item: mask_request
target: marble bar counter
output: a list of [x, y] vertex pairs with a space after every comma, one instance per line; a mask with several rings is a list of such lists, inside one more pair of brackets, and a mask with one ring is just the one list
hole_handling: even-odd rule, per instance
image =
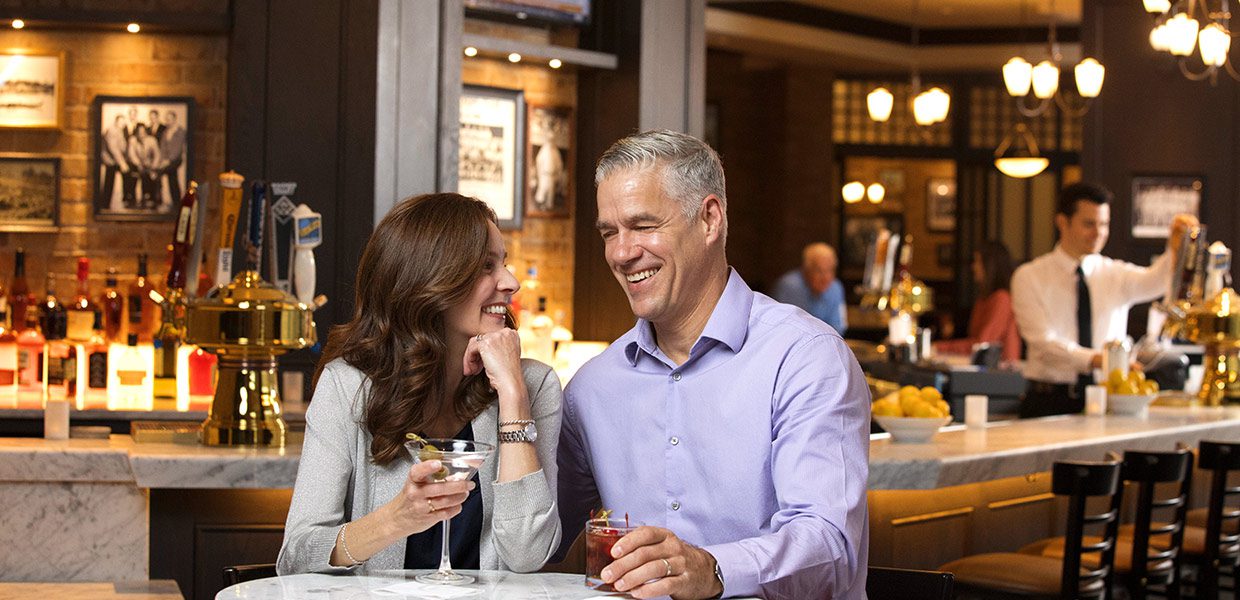
[[1035, 419], [992, 422], [984, 429], [970, 429], [960, 424], [944, 428], [927, 444], [894, 443], [886, 433], [871, 435], [869, 486], [871, 490], [924, 490], [974, 483], [1047, 471], [1055, 460], [1102, 460], [1108, 451], [1139, 450], [1171, 450], [1178, 441], [1194, 447], [1203, 439], [1240, 440], [1240, 408], [1170, 407], [1151, 407], [1147, 417], [1109, 415], [1104, 417], [1068, 415]]

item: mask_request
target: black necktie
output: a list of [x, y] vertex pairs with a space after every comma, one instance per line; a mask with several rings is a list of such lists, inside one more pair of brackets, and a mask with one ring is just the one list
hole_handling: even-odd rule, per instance
[[1092, 316], [1090, 294], [1082, 267], [1079, 264], [1076, 270], [1077, 280], [1077, 313], [1078, 343], [1082, 348], [1092, 348]]

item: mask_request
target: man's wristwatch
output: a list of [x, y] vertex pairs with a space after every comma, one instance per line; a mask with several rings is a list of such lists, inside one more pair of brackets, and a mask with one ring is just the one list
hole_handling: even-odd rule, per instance
[[498, 431], [498, 440], [502, 443], [532, 443], [537, 440], [538, 434], [534, 420], [517, 420], [500, 422], [499, 426], [503, 426], [522, 425], [522, 429], [515, 431]]

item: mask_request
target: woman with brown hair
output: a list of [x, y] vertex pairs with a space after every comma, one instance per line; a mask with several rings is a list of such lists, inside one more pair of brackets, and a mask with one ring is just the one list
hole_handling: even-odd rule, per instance
[[971, 353], [974, 345], [980, 343], [1002, 343], [1002, 361], [1009, 363], [1019, 360], [1021, 351], [1021, 341], [1013, 313], [1010, 291], [1010, 282], [1014, 267], [1010, 253], [1002, 242], [986, 241], [974, 252], [971, 271], [977, 291], [970, 317], [967, 337], [940, 342], [934, 345], [937, 352], [963, 354]]
[[[332, 329], [319, 365], [314, 396], [306, 414], [306, 435], [277, 569], [282, 574], [309, 572], [345, 572], [365, 564], [368, 570], [439, 567], [442, 520], [451, 518], [449, 550], [454, 568], [532, 571], [542, 567], [559, 544], [561, 532], [556, 504], [556, 447], [560, 424], [561, 385], [547, 365], [520, 359], [520, 343], [507, 308], [519, 284], [504, 265], [505, 251], [494, 213], [481, 201], [456, 194], [430, 194], [403, 200], [374, 229], [357, 269], [355, 313], [350, 322]], [[431, 482], [430, 476], [441, 468], [437, 460], [415, 464], [403, 445], [409, 432], [428, 438], [470, 439], [498, 446], [471, 481]]]

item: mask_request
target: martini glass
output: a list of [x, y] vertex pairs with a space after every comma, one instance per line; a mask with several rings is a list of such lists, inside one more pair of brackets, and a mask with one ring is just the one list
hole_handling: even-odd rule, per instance
[[[430, 438], [410, 441], [404, 443], [415, 463], [434, 460], [439, 460], [443, 467], [431, 476], [434, 482], [452, 481], [469, 481], [481, 465], [494, 449], [494, 445], [468, 440]], [[453, 571], [450, 562], [449, 545], [450, 519], [445, 518], [442, 523], [443, 534], [442, 538], [440, 567], [437, 572], [417, 575], [415, 579], [420, 582], [433, 584], [466, 585], [475, 582], [475, 577], [459, 574]]]

